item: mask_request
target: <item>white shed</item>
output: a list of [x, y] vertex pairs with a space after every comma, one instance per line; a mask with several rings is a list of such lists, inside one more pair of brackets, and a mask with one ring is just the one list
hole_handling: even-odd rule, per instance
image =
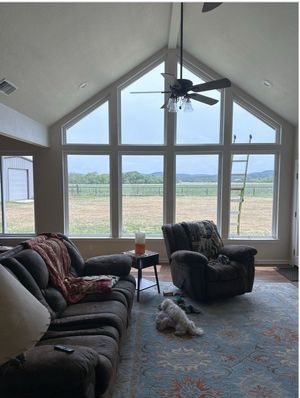
[[33, 188], [33, 164], [32, 157], [16, 156], [4, 156], [2, 165], [3, 169], [3, 177], [4, 199], [6, 201], [11, 201], [26, 200], [33, 199], [34, 195]]

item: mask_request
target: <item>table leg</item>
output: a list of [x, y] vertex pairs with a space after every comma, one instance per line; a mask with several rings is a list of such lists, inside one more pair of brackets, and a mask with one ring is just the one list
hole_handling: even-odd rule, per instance
[[156, 265], [154, 265], [154, 269], [156, 281], [158, 292], [160, 295], [160, 289], [158, 277]]
[[137, 302], [139, 302], [140, 289], [140, 285], [142, 277], [142, 269], [140, 268], [138, 268], [138, 279], [137, 294]]

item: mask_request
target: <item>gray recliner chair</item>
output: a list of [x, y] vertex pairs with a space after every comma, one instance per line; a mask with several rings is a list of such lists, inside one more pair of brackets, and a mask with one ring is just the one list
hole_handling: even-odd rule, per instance
[[[257, 253], [256, 249], [252, 247], [244, 245], [224, 245], [216, 227], [213, 222], [206, 220], [188, 223], [184, 222], [175, 224], [164, 224], [162, 228], [166, 249], [170, 264], [173, 283], [176, 287], [185, 291], [187, 295], [194, 299], [201, 301], [208, 301], [223, 297], [228, 297], [238, 295], [252, 291], [255, 271], [254, 262], [254, 257]], [[202, 226], [198, 231], [195, 243], [195, 233], [193, 233], [193, 229], [198, 222]], [[211, 258], [208, 256], [206, 248], [210, 249]], [[204, 249], [201, 253], [201, 247]], [[213, 242], [212, 246], [209, 245]]]

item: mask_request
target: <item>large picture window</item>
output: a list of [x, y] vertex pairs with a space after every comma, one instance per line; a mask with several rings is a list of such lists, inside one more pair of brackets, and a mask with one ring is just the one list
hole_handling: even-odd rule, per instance
[[[201, 92], [201, 94], [206, 95], [219, 101], [217, 104], [211, 106], [194, 100], [192, 102], [193, 112], [189, 112], [179, 111], [177, 114], [177, 121], [176, 144], [214, 144], [220, 142], [220, 123], [221, 95], [218, 90], [212, 90], [207, 92]], [[200, 84], [205, 82], [201, 78], [186, 68], [183, 68], [183, 75], [185, 79], [189, 79], [195, 84]]]
[[1, 214], [0, 218], [1, 222], [1, 232], [5, 234], [26, 234], [35, 232], [34, 205], [34, 192], [33, 169], [33, 156], [0, 156], [1, 166]]
[[176, 155], [176, 222], [206, 219], [213, 220], [217, 224], [217, 205], [218, 183], [218, 155]]
[[[160, 107], [168, 100], [168, 84], [160, 73], [174, 73], [178, 61], [171, 56], [173, 64], [171, 68], [169, 59], [141, 72], [126, 76], [123, 85], [113, 85], [110, 94], [108, 89], [98, 105], [88, 109], [64, 127], [64, 150], [66, 162], [66, 211], [67, 233], [73, 236], [86, 236], [124, 238], [132, 238], [138, 230], [145, 231], [148, 237], [162, 237], [161, 224], [204, 219], [214, 220], [224, 234], [223, 238], [235, 240], [276, 239], [278, 230], [276, 202], [279, 191], [279, 159], [282, 154], [280, 125], [256, 106], [245, 101], [233, 91], [228, 95], [224, 95], [224, 90], [210, 90], [201, 94], [217, 99], [218, 103], [211, 106], [192, 100], [193, 112], [178, 111], [172, 114]], [[193, 71], [183, 67], [183, 77], [197, 84], [203, 83], [202, 73], [193, 66]], [[10, 215], [7, 211], [2, 214], [2, 228], [10, 229]], [[228, 229], [222, 223], [230, 224]], [[148, 93], [133, 94], [140, 91]]]
[[67, 155], [67, 160], [68, 202], [68, 218], [69, 234], [79, 236], [106, 236], [110, 235], [110, 187], [109, 164], [109, 155]]
[[161, 234], [161, 226], [163, 222], [163, 194], [164, 190], [163, 183], [163, 156], [157, 155], [122, 155], [122, 236], [130, 235], [139, 230], [145, 231], [148, 236], [152, 235], [156, 236]]
[[164, 144], [164, 111], [160, 108], [164, 101], [164, 96], [160, 93], [131, 94], [132, 92], [143, 91], [164, 91], [164, 80], [161, 74], [164, 70], [164, 63], [162, 63], [129, 85], [125, 88], [121, 90], [121, 144]]
[[274, 193], [274, 185], [275, 155], [260, 155], [250, 153], [240, 154], [235, 154], [232, 155], [230, 218], [230, 237], [247, 237], [251, 238], [255, 237], [272, 238], [274, 234], [273, 221]]
[[260, 118], [253, 114], [249, 111], [234, 101], [233, 104], [233, 130], [232, 141], [235, 143], [276, 143], [276, 129], [268, 124]]
[[109, 124], [108, 105], [108, 101], [107, 101], [88, 112], [73, 124], [70, 124], [65, 130], [65, 137], [66, 143], [71, 144], [109, 144]]

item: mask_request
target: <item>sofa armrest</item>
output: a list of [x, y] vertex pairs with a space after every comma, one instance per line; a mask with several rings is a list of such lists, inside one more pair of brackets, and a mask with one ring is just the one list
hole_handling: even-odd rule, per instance
[[21, 365], [17, 367], [9, 364], [0, 368], [0, 396], [27, 397], [39, 397], [43, 396], [48, 397], [56, 397], [92, 398], [96, 398], [95, 377], [96, 367], [98, 366], [99, 358], [99, 354], [91, 348], [82, 346], [69, 346], [75, 349], [72, 354], [67, 354], [63, 352], [54, 350], [54, 345], [43, 345], [36, 346], [25, 353], [25, 362]]
[[244, 262], [245, 260], [248, 261], [249, 257], [253, 257], [257, 254], [257, 250], [254, 248], [250, 246], [244, 245], [226, 245], [220, 250], [219, 254], [223, 254], [227, 256], [230, 260]]
[[187, 250], [178, 250], [171, 255], [171, 262], [174, 262], [178, 264], [184, 264], [185, 267], [191, 268], [195, 267], [199, 268], [200, 265], [206, 266], [208, 262], [208, 260], [206, 256], [198, 252], [191, 251]]
[[132, 261], [131, 257], [123, 254], [114, 254], [110, 255], [104, 255], [90, 258], [85, 262], [85, 266], [83, 272], [83, 276], [102, 275], [114, 275], [122, 277], [122, 276], [126, 276], [130, 273]]

